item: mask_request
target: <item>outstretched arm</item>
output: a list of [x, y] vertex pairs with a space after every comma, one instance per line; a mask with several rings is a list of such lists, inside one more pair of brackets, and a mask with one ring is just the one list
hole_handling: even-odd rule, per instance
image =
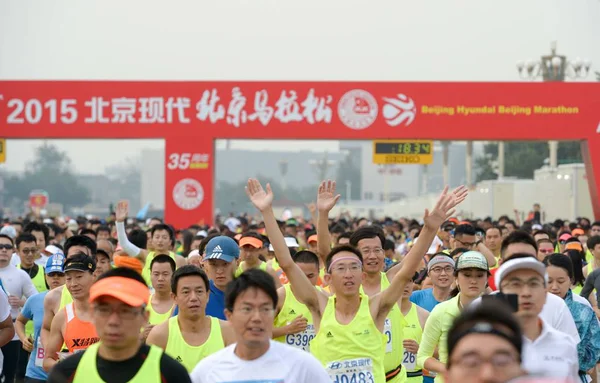
[[137, 246], [130, 242], [127, 236], [125, 229], [125, 224], [124, 222], [127, 217], [128, 211], [128, 202], [124, 200], [118, 202], [115, 210], [117, 234], [119, 243], [124, 251], [130, 256], [139, 258], [143, 262], [145, 262], [147, 255], [147, 250], [138, 248]]
[[[468, 192], [466, 186], [461, 186], [456, 188], [452, 193], [456, 199], [461, 201], [465, 199]], [[398, 263], [390, 268], [386, 273], [387, 277], [390, 282], [394, 277], [403, 266], [405, 261]], [[431, 242], [427, 247], [431, 246]], [[417, 242], [421, 241], [420, 238]], [[489, 250], [487, 251], [491, 254]], [[435, 240], [435, 234], [434, 237]], [[493, 254], [492, 257], [493, 259]]]
[[379, 308], [377, 318], [385, 318], [388, 314], [391, 308], [402, 296], [405, 285], [411, 279], [418, 268], [421, 260], [433, 241], [441, 224], [454, 214], [454, 207], [464, 200], [468, 193], [467, 189], [463, 189], [459, 194], [448, 193], [448, 187], [446, 187], [439, 198], [435, 206], [431, 211], [425, 209], [424, 219], [425, 225], [419, 236], [419, 240], [411, 249], [405, 258], [401, 268], [391, 281], [389, 288], [382, 291], [379, 298]]
[[317, 242], [319, 255], [324, 265], [331, 248], [331, 238], [329, 230], [329, 212], [335, 205], [340, 198], [340, 194], [335, 195], [336, 189], [336, 182], [330, 180], [328, 181], [323, 181], [318, 188], [317, 201], [318, 218], [317, 219]]
[[296, 298], [301, 302], [308, 306], [311, 311], [319, 311], [319, 303], [317, 290], [313, 286], [297, 264], [293, 260], [286, 244], [285, 239], [278, 226], [272, 209], [273, 195], [270, 185], [266, 184], [266, 192], [257, 179], [249, 179], [246, 188], [246, 193], [253, 204], [262, 214], [268, 236], [274, 250], [275, 255], [280, 266], [286, 274], [296, 293]]

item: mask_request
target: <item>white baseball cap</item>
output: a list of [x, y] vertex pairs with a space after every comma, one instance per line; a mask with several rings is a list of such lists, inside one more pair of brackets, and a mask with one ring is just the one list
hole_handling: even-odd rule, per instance
[[533, 257], [528, 257], [524, 258], [511, 259], [503, 263], [498, 269], [495, 275], [495, 284], [499, 287], [503, 278], [504, 278], [511, 273], [518, 270], [532, 270], [536, 272], [542, 276], [547, 284], [548, 282], [548, 276], [546, 272], [546, 266]]
[[[294, 237], [285, 237], [286, 246], [289, 248], [299, 248], [299, 245], [297, 241]], [[275, 251], [271, 243], [269, 246], [269, 251]]]

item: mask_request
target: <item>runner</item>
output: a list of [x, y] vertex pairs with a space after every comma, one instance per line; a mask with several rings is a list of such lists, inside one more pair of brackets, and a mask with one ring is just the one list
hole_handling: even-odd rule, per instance
[[416, 304], [430, 313], [439, 303], [446, 301], [450, 297], [450, 293], [455, 280], [454, 274], [455, 266], [455, 261], [447, 254], [441, 252], [434, 255], [427, 264], [427, 273], [434, 287], [415, 291], [411, 294], [410, 301]]
[[266, 271], [267, 263], [260, 259], [259, 256], [265, 250], [263, 238], [260, 234], [252, 232], [248, 232], [243, 234], [240, 240], [239, 240], [240, 256], [241, 261], [236, 271], [235, 276], [238, 277], [241, 273], [251, 268], [257, 268]]
[[[577, 346], [578, 353], [579, 373], [582, 382], [587, 382], [587, 372], [591, 370], [592, 374], [597, 361], [600, 360], [600, 326], [594, 312], [588, 301], [573, 293], [571, 286], [574, 276], [574, 270], [573, 265], [570, 259], [561, 254], [554, 254], [547, 257], [544, 262], [548, 276], [548, 288], [549, 292], [565, 300], [565, 301], [575, 321], [581, 340]], [[584, 301], [582, 302], [577, 301], [578, 298]]]
[[209, 279], [210, 289], [210, 294], [208, 302], [206, 306], [206, 315], [225, 320], [225, 291], [227, 286], [234, 278], [234, 273], [236, 269], [240, 251], [238, 246], [234, 240], [225, 236], [218, 236], [209, 240], [205, 248], [204, 267]]
[[176, 265], [172, 258], [166, 255], [161, 255], [156, 256], [151, 263], [151, 273], [152, 285], [154, 292], [151, 296], [148, 306], [150, 312], [149, 323], [152, 326], [162, 323], [170, 317], [176, 303], [171, 295], [171, 279], [176, 269]]
[[[293, 347], [308, 351], [310, 342], [315, 337], [315, 332], [311, 314], [309, 309], [303, 304], [298, 301], [290, 284], [287, 284], [277, 289], [278, 297], [278, 302], [274, 321], [273, 336], [274, 340], [281, 342]], [[304, 250], [297, 253], [293, 258], [294, 262], [299, 266], [311, 283], [316, 288], [319, 277], [319, 259], [313, 252]]]
[[[41, 333], [42, 344], [47, 348], [47, 343], [50, 332], [52, 322], [57, 312], [73, 301], [70, 293], [64, 285], [56, 288], [48, 292], [44, 299], [44, 316]], [[75, 235], [70, 237], [65, 243], [64, 252], [67, 258], [79, 253], [82, 253], [94, 258], [97, 250], [96, 243], [86, 236]]]
[[483, 242], [477, 235], [476, 229], [471, 224], [461, 224], [456, 226], [450, 239], [451, 246], [450, 251], [460, 248], [477, 251], [484, 255], [489, 265], [493, 265], [496, 263], [496, 259], [493, 253], [487, 248]]
[[90, 303], [93, 308], [93, 318], [100, 341], [90, 347], [84, 352], [78, 353], [57, 364], [50, 374], [48, 383], [101, 383], [105, 382], [116, 383], [190, 383], [189, 374], [180, 364], [165, 354], [160, 348], [146, 345], [139, 339], [139, 333], [148, 321], [149, 314], [145, 307], [149, 302], [149, 291], [144, 279], [135, 271], [125, 268], [116, 268], [105, 273], [95, 282], [90, 291]]
[[423, 371], [416, 366], [416, 357], [422, 338], [422, 332], [429, 315], [429, 312], [410, 301], [416, 281], [420, 276], [416, 272], [411, 281], [405, 287], [400, 304], [401, 312], [405, 319], [406, 324], [403, 331], [403, 343], [404, 351], [402, 361], [403, 367], [406, 371], [407, 383], [418, 383], [430, 381], [434, 379], [430, 377], [423, 377]]
[[[38, 293], [29, 275], [24, 271], [10, 264], [11, 256], [13, 252], [14, 246], [12, 239], [6, 235], [0, 234], [0, 280], [2, 287], [6, 293], [11, 307], [11, 317], [15, 321], [27, 299]], [[3, 371], [5, 378], [8, 382], [12, 382], [17, 374], [17, 367], [20, 366], [24, 376], [28, 356], [26, 352], [22, 351], [21, 343], [17, 335], [14, 335], [13, 339], [1, 348], [2, 353], [4, 356], [3, 367]], [[22, 248], [26, 243], [21, 243]]]
[[[15, 331], [11, 314], [11, 307], [6, 294], [2, 288], [0, 288], [0, 347], [3, 347], [12, 341], [12, 340], [15, 335]], [[2, 352], [0, 352], [0, 377], [3, 377], [3, 362], [4, 358]], [[0, 253], [5, 245], [0, 242]], [[1, 234], [0, 238], [2, 238]]]
[[491, 251], [494, 256], [496, 260], [496, 264], [491, 268], [497, 267], [497, 263], [500, 258], [500, 251], [502, 240], [502, 235], [500, 227], [496, 226], [492, 226], [486, 230], [485, 235], [485, 246]]
[[[15, 329], [24, 349], [31, 353], [27, 365], [25, 377], [27, 378], [25, 383], [39, 383], [46, 382], [47, 374], [43, 368], [44, 350], [41, 343], [40, 332], [44, 315], [43, 304], [44, 298], [49, 291], [45, 291], [31, 297], [27, 300], [23, 309], [15, 322]], [[50, 289], [64, 285], [65, 281], [65, 275], [63, 271], [64, 256], [57, 255], [49, 258], [45, 270], [45, 280]], [[32, 320], [34, 331], [32, 336], [26, 333], [26, 327]]]
[[[422, 340], [417, 355], [417, 366], [439, 374], [435, 378], [435, 382], [443, 382], [443, 376], [439, 373], [445, 373], [448, 359], [447, 339], [449, 330], [455, 318], [459, 316], [464, 307], [468, 307], [474, 300], [484, 294], [489, 273], [489, 268], [486, 258], [480, 253], [476, 251], [468, 251], [460, 256], [456, 264], [455, 276], [458, 294], [453, 298], [438, 305], [433, 309], [424, 328]], [[439, 358], [433, 357], [436, 346], [438, 348]]]
[[84, 253], [79, 253], [66, 259], [63, 270], [66, 277], [65, 285], [71, 295], [73, 302], [68, 304], [58, 312], [52, 321], [50, 335], [46, 346], [43, 367], [48, 373], [60, 358], [60, 353], [63, 343], [71, 354], [85, 349], [99, 340], [92, 320], [92, 312], [89, 300], [91, 287], [94, 281], [95, 261]]
[[105, 250], [98, 247], [96, 253], [95, 259], [96, 265], [96, 270], [94, 274], [94, 278], [96, 279], [105, 272], [111, 269], [111, 255]]
[[177, 316], [172, 317], [167, 321], [154, 327], [148, 335], [147, 343], [160, 347], [170, 356], [182, 364], [188, 371], [192, 371], [199, 361], [235, 342], [235, 338], [230, 323], [205, 315], [206, 305], [209, 298], [209, 281], [205, 272], [192, 265], [186, 265], [176, 270], [172, 278], [171, 287], [179, 312]]
[[[278, 301], [274, 280], [268, 273], [254, 268], [243, 273], [228, 286], [226, 315], [235, 332], [237, 342], [204, 359], [195, 367], [190, 376], [194, 383], [250, 382], [331, 383], [331, 379], [319, 363], [311, 354], [272, 340], [272, 331], [274, 315]], [[273, 216], [273, 223], [280, 234], [278, 248], [286, 245]]]
[[175, 233], [171, 227], [162, 223], [158, 223], [153, 225], [150, 231], [152, 250], [141, 249], [129, 241], [125, 229], [124, 221], [126, 220], [128, 213], [128, 201], [119, 201], [115, 210], [116, 216], [116, 225], [119, 244], [126, 253], [131, 256], [139, 259], [144, 263], [144, 267], [142, 275], [149, 285], [151, 285], [150, 270], [150, 265], [152, 260], [156, 255], [163, 254], [168, 255], [176, 261], [177, 268], [186, 264], [185, 258], [176, 254], [172, 251], [175, 244]]
[[518, 294], [519, 309], [516, 314], [521, 326], [524, 337], [522, 366], [531, 374], [548, 377], [559, 378], [571, 378], [575, 381], [579, 380], [578, 371], [578, 363], [577, 344], [571, 336], [555, 329], [542, 318], [541, 313], [547, 297], [547, 275], [545, 265], [533, 257], [528, 253], [523, 254], [515, 254], [503, 263], [496, 274], [496, 284], [504, 294]]
[[[385, 372], [381, 355], [385, 353], [385, 320], [392, 308], [401, 297], [406, 283], [411, 280], [423, 255], [433, 240], [441, 223], [450, 216], [454, 207], [466, 197], [466, 192], [461, 194], [448, 193], [446, 187], [431, 214], [427, 209], [424, 216], [425, 226], [418, 242], [404, 259], [403, 266], [396, 274], [392, 280], [389, 288], [370, 298], [360, 292], [362, 265], [362, 254], [352, 246], [341, 246], [333, 249], [328, 255], [326, 264], [328, 273], [325, 277], [337, 294], [331, 298], [315, 289], [299, 267], [292, 260], [284, 239], [277, 225], [272, 208], [273, 194], [268, 184], [266, 193], [256, 179], [249, 179], [246, 191], [251, 201], [261, 213], [280, 265], [289, 279], [298, 299], [309, 307], [313, 318], [317, 334], [311, 345], [311, 351], [327, 368], [331, 379], [335, 381], [342, 379], [364, 379], [378, 383], [385, 381]], [[324, 188], [328, 191], [335, 191], [335, 185], [330, 183]], [[330, 206], [334, 205], [339, 196], [331, 195]]]
[[521, 367], [523, 340], [520, 325], [508, 308], [498, 304], [485, 302], [473, 310], [465, 310], [454, 322], [448, 334], [447, 348], [448, 352], [448, 360], [444, 379], [446, 383], [477, 383], [481, 382], [492, 383], [504, 383], [525, 375], [525, 371]]

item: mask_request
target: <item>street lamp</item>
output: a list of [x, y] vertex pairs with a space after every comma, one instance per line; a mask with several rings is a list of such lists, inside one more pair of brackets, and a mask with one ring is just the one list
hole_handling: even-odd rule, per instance
[[314, 167], [315, 171], [316, 171], [319, 183], [326, 180], [329, 169], [336, 164], [336, 160], [329, 160], [327, 157], [327, 152], [325, 152], [323, 159], [316, 159], [318, 160], [313, 159], [309, 160], [309, 164]]
[[[521, 61], [517, 62], [517, 68], [521, 78], [529, 80], [534, 80], [541, 77], [544, 82], [563, 82], [567, 77], [571, 79], [577, 79], [586, 77], [590, 73], [591, 62], [587, 59], [578, 58], [569, 61], [565, 55], [558, 55], [556, 52], [556, 41], [551, 43], [551, 54], [542, 56], [539, 61], [529, 59], [525, 62]], [[550, 168], [556, 169], [558, 164], [557, 154], [558, 152], [558, 141], [549, 141], [550, 163]], [[499, 172], [503, 172], [503, 167]]]
[[546, 82], [560, 82], [565, 81], [565, 78], [577, 79], [586, 77], [590, 71], [591, 64], [590, 60], [582, 59], [578, 57], [573, 60], [568, 60], [566, 56], [556, 54], [556, 42], [551, 42], [551, 54], [542, 56], [539, 60], [535, 60], [529, 59], [525, 61], [518, 61], [517, 66], [519, 74], [523, 79], [534, 80], [541, 77]]
[[288, 170], [288, 161], [284, 159], [284, 160], [279, 161], [279, 168], [281, 176], [281, 183], [283, 191], [284, 192], [288, 191], [287, 190], [287, 186], [286, 177]]

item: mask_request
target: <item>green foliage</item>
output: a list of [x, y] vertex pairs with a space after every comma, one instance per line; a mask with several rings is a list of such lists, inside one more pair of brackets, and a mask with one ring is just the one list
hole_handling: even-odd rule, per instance
[[[544, 165], [544, 161], [549, 157], [549, 147], [546, 141], [539, 141], [535, 142], [505, 142], [505, 170], [504, 174], [506, 177], [533, 178], [534, 171], [540, 168]], [[477, 171], [476, 181], [497, 179], [497, 175], [495, 165], [498, 154], [498, 143], [489, 143], [484, 146], [484, 155], [476, 158], [475, 163]], [[574, 163], [582, 161], [580, 146], [580, 142], [570, 141], [559, 142], [558, 151], [558, 156], [559, 164], [564, 163]]]
[[29, 193], [35, 189], [42, 189], [48, 192], [51, 203], [60, 203], [66, 208], [84, 206], [90, 199], [89, 190], [79, 183], [77, 177], [73, 172], [70, 158], [55, 146], [46, 142], [35, 149], [35, 156], [33, 161], [27, 164], [25, 172], [21, 174], [8, 177], [5, 184], [6, 190], [7, 205], [12, 203], [21, 206], [29, 197]]

